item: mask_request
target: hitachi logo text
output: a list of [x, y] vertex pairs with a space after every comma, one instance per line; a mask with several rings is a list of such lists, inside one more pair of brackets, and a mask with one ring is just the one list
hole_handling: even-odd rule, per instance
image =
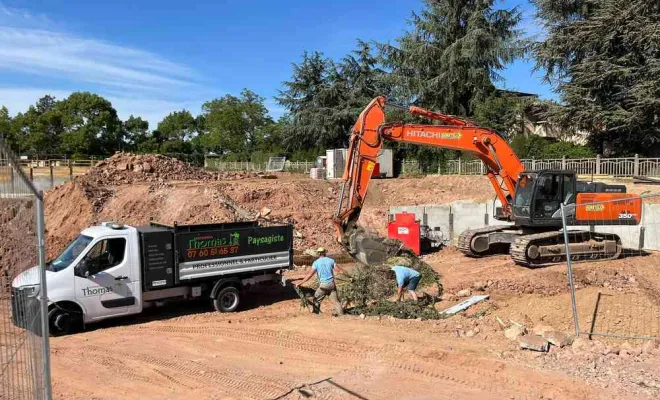
[[462, 136], [462, 132], [437, 132], [415, 131], [406, 131], [406, 137], [419, 137], [435, 139], [440, 139], [459, 140]]

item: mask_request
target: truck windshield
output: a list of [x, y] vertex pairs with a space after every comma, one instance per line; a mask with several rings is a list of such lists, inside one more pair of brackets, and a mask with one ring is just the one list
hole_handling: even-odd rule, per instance
[[80, 235], [51, 263], [51, 270], [55, 272], [61, 271], [69, 266], [81, 253], [88, 245], [94, 238], [84, 235]]
[[524, 217], [530, 217], [530, 208], [536, 174], [523, 174], [520, 178], [516, 189], [514, 205], [514, 215]]

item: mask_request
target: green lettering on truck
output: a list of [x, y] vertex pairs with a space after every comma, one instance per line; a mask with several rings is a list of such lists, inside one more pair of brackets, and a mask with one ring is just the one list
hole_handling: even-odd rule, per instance
[[258, 246], [265, 245], [269, 245], [285, 241], [285, 237], [283, 235], [275, 234], [270, 236], [256, 237], [248, 236], [248, 245]]

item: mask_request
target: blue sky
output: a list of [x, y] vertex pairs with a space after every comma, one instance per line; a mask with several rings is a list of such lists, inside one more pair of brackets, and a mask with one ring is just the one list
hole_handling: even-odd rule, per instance
[[[61, 99], [74, 91], [85, 90], [97, 93], [111, 100], [123, 120], [132, 114], [148, 119], [152, 128], [169, 112], [185, 108], [197, 115], [203, 102], [229, 93], [236, 94], [246, 87], [265, 97], [271, 114], [276, 118], [284, 112], [273, 99], [282, 82], [290, 78], [292, 62], [298, 61], [303, 50], [317, 50], [334, 59], [341, 58], [355, 47], [355, 39], [386, 41], [393, 40], [405, 30], [412, 11], [421, 8], [420, 0], [391, 0], [381, 3], [363, 0], [312, 1], [308, 0], [206, 0], [185, 2], [165, 0], [116, 0], [112, 1], [66, 0], [0, 0], [0, 105], [6, 105], [12, 114], [24, 110], [47, 92]], [[539, 94], [544, 98], [555, 98], [551, 90], [532, 69], [532, 61], [518, 61], [501, 74], [506, 78], [499, 86]], [[500, 7], [520, 6], [525, 16], [522, 27], [533, 33], [539, 32], [532, 17], [533, 7], [525, 0], [505, 0]]]

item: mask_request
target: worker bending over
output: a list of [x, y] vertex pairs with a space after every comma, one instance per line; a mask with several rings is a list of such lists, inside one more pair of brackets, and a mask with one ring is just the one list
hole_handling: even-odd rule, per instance
[[343, 309], [339, 301], [335, 282], [334, 271], [344, 274], [344, 271], [335, 262], [333, 259], [326, 256], [326, 250], [322, 247], [317, 249], [318, 258], [312, 263], [312, 269], [304, 279], [295, 285], [297, 287], [308, 281], [316, 273], [319, 281], [319, 286], [315, 292], [313, 304], [313, 313], [319, 314], [320, 310], [320, 302], [328, 295], [336, 310], [336, 315], [344, 315]]
[[403, 296], [403, 290], [406, 286], [414, 302], [418, 300], [415, 290], [421, 278], [420, 273], [413, 269], [400, 265], [396, 265], [391, 268], [395, 275], [397, 284], [397, 301], [401, 301]]

